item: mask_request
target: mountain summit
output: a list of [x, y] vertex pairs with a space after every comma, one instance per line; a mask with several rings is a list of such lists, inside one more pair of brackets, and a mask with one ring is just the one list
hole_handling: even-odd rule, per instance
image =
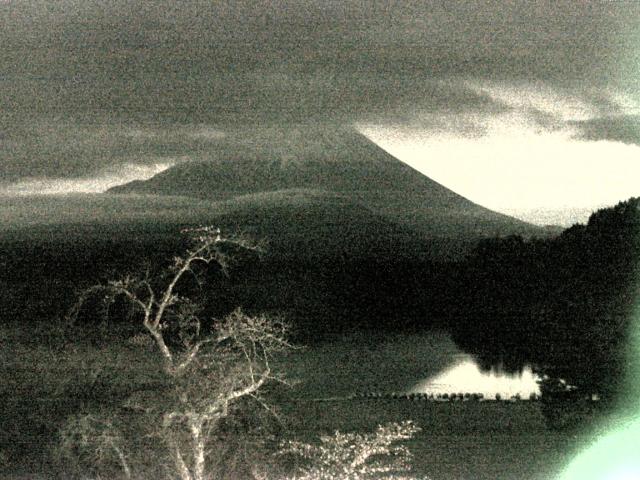
[[322, 216], [322, 221], [333, 225], [344, 224], [345, 217], [370, 224], [390, 223], [411, 231], [425, 239], [445, 239], [470, 241], [482, 237], [513, 234], [533, 235], [541, 231], [537, 227], [480, 206], [455, 193], [400, 161], [352, 128], [325, 128], [307, 129], [298, 128], [289, 130], [266, 130], [244, 138], [227, 138], [214, 144], [207, 159], [178, 164], [146, 181], [136, 181], [111, 189], [110, 193], [128, 193], [189, 196], [224, 202], [226, 206], [235, 205], [246, 214], [253, 209], [261, 213], [253, 215], [268, 223], [273, 211], [286, 208], [294, 222], [296, 206], [305, 211], [306, 220], [315, 213]]

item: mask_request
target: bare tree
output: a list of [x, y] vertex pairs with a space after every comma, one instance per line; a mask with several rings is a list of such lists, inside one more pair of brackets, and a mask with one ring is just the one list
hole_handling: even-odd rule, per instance
[[208, 443], [211, 433], [241, 399], [253, 398], [260, 402], [259, 391], [268, 381], [283, 381], [272, 369], [270, 361], [273, 355], [291, 348], [286, 339], [287, 327], [282, 321], [270, 319], [263, 315], [251, 316], [238, 309], [221, 320], [213, 321], [206, 325], [201, 317], [202, 304], [179, 294], [180, 286], [187, 276], [193, 276], [199, 282], [202, 267], [214, 264], [227, 271], [230, 248], [257, 249], [243, 238], [222, 237], [219, 229], [205, 227], [183, 231], [189, 237], [191, 246], [184, 255], [174, 258], [173, 264], [163, 276], [153, 278], [148, 269], [141, 277], [128, 276], [88, 290], [82, 295], [71, 316], [77, 316], [84, 302], [92, 295], [101, 294], [106, 299], [124, 298], [138, 314], [144, 328], [156, 346], [162, 369], [170, 380], [172, 391], [161, 399], [144, 397], [136, 399], [138, 410], [157, 412], [156, 432], [160, 434], [169, 448], [172, 468], [181, 480], [203, 480], [211, 477], [207, 471]]

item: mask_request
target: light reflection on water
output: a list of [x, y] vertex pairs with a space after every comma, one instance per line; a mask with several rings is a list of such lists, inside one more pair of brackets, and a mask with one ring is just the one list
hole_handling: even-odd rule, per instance
[[495, 369], [488, 371], [482, 371], [472, 356], [463, 354], [464, 355], [456, 355], [456, 361], [454, 365], [436, 376], [420, 381], [412, 386], [408, 391], [413, 392], [440, 394], [449, 393], [481, 393], [487, 398], [493, 398], [498, 393], [504, 398], [509, 398], [518, 394], [523, 398], [528, 398], [532, 393], [540, 394], [539, 386], [536, 381], [538, 377], [534, 374], [529, 366], [525, 367], [520, 374], [511, 374]]

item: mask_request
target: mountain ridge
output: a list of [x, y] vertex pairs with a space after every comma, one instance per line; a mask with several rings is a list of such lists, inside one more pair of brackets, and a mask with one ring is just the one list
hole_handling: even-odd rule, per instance
[[[543, 229], [478, 205], [438, 183], [397, 159], [353, 128], [333, 128], [316, 131], [296, 131], [223, 141], [213, 147], [209, 159], [181, 163], [162, 172], [148, 180], [135, 182], [112, 188], [109, 192], [114, 194], [125, 193], [186, 196], [217, 201], [231, 202], [238, 199], [254, 198], [256, 208], [260, 208], [260, 193], [280, 192], [282, 202], [300, 202], [305, 193], [315, 192], [316, 197], [307, 200], [321, 203], [338, 196], [343, 202], [364, 207], [374, 214], [394, 223], [411, 229], [424, 238], [449, 238], [466, 239], [519, 234], [526, 236], [544, 235]], [[322, 220], [339, 224], [340, 208], [335, 208], [333, 220], [329, 218]], [[289, 198], [286, 192], [298, 192]]]

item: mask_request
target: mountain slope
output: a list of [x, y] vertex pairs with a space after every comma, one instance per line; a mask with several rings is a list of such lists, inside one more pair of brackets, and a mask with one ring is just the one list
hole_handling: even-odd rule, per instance
[[[299, 129], [285, 132], [269, 132], [250, 139], [229, 139], [216, 145], [212, 150], [209, 159], [179, 164], [146, 181], [133, 182], [112, 189], [110, 193], [141, 193], [165, 195], [179, 195], [226, 201], [267, 192], [283, 192], [283, 199], [289, 198], [286, 192], [296, 192], [298, 202], [306, 192], [316, 192], [307, 199], [318, 204], [339, 197], [342, 204], [331, 209], [333, 217], [324, 220], [340, 224], [340, 215], [349, 206], [367, 209], [372, 214], [413, 230], [424, 238], [472, 239], [480, 237], [511, 234], [533, 235], [542, 231], [538, 228], [510, 217], [492, 211], [473, 203], [418, 172], [395, 158], [353, 129], [326, 128], [307, 131]], [[260, 199], [256, 197], [256, 208], [260, 207]], [[262, 207], [263, 215], [270, 216]]]
[[286, 135], [269, 135], [265, 138], [251, 139], [229, 139], [213, 147], [210, 160], [178, 165], [146, 181], [141, 181], [114, 188], [113, 191], [123, 192], [132, 190], [159, 193], [175, 192], [176, 188], [187, 194], [207, 197], [224, 192], [233, 192], [237, 194], [298, 188], [324, 189], [338, 192], [390, 190], [402, 190], [409, 194], [430, 190], [431, 196], [441, 204], [462, 203], [466, 200], [417, 172], [390, 155], [353, 129], [324, 129], [307, 132], [292, 130]]

